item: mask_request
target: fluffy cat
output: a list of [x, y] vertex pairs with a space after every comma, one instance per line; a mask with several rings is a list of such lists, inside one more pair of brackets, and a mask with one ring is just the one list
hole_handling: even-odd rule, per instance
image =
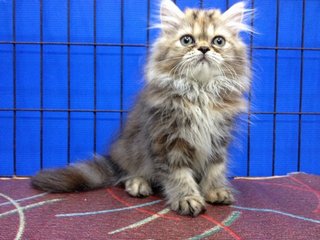
[[153, 47], [145, 69], [146, 84], [129, 116], [125, 127], [111, 148], [110, 157], [95, 157], [95, 159], [74, 164], [65, 168], [40, 171], [32, 180], [33, 187], [51, 192], [65, 192], [82, 191], [124, 183], [127, 192], [132, 196], [145, 197], [151, 194], [154, 186], [161, 187], [171, 209], [181, 214], [195, 216], [205, 210], [205, 203], [231, 204], [234, 200], [231, 189], [226, 178], [227, 148], [230, 141], [233, 121], [237, 114], [247, 109], [243, 95], [250, 87], [250, 74], [246, 46], [238, 35], [242, 31], [251, 31], [250, 27], [244, 23], [244, 19], [248, 12], [243, 2], [239, 2], [223, 13], [218, 10], [187, 9], [183, 12], [171, 0], [162, 0], [160, 10], [160, 34]]

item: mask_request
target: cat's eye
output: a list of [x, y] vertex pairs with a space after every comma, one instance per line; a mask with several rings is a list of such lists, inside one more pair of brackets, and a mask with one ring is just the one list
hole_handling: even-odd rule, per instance
[[214, 37], [212, 41], [212, 45], [219, 47], [223, 47], [226, 43], [226, 41], [224, 37], [220, 36], [215, 36], [217, 37]]
[[194, 44], [195, 42], [194, 38], [190, 35], [185, 35], [181, 37], [180, 40], [181, 44], [184, 46], [188, 46]]

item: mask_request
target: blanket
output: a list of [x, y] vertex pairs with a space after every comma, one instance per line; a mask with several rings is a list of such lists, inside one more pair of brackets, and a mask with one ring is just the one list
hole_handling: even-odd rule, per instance
[[316, 240], [320, 239], [320, 176], [311, 175], [302, 173], [296, 173], [285, 176], [262, 178], [235, 178], [231, 182], [235, 190], [236, 201], [232, 206], [207, 205], [207, 211], [197, 217], [181, 216], [170, 210], [161, 196], [156, 195], [145, 198], [132, 198], [120, 187], [115, 187], [80, 193], [56, 194], [45, 193], [30, 188], [30, 179], [23, 179], [13, 178], [0, 180], [0, 240], [21, 239], [98, 239], [220, 239], [224, 240], [233, 239], [285, 239], [292, 240], [299, 239]]

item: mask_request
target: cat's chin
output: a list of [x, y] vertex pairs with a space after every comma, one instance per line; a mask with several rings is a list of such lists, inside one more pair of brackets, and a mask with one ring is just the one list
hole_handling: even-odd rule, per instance
[[205, 58], [201, 58], [203, 59], [198, 60], [197, 64], [202, 66], [206, 65], [210, 65], [212, 63], [208, 62], [210, 61]]
[[197, 81], [202, 82], [207, 82], [211, 80], [212, 78], [212, 76], [219, 75], [219, 70], [215, 67], [207, 60], [203, 59], [196, 64], [194, 68], [193, 77], [195, 77]]

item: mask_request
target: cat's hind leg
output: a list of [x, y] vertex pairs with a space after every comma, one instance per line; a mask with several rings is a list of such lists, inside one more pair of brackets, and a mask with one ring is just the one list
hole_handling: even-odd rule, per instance
[[141, 177], [133, 177], [131, 178], [126, 180], [125, 183], [125, 189], [131, 196], [136, 197], [146, 197], [152, 194], [152, 189], [150, 184], [145, 178]]

